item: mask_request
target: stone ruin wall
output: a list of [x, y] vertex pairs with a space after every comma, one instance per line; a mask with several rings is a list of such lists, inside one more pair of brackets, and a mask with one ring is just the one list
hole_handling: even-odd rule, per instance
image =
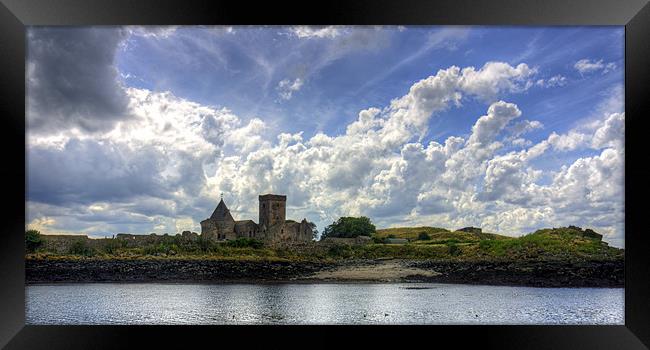
[[195, 232], [185, 231], [181, 234], [169, 235], [170, 234], [159, 235], [155, 234], [143, 235], [119, 233], [113, 237], [103, 238], [90, 238], [86, 235], [41, 235], [44, 249], [59, 254], [67, 254], [75, 242], [81, 241], [90, 248], [101, 250], [110, 242], [120, 242], [127, 248], [140, 248], [152, 244], [174, 239], [176, 237], [190, 241], [199, 240], [199, 235]]
[[[43, 239], [43, 248], [48, 251], [59, 254], [68, 254], [72, 246], [75, 242], [82, 241], [90, 248], [101, 251], [111, 242], [118, 242], [126, 248], [142, 248], [149, 245], [180, 238], [187, 241], [198, 241], [201, 237], [197, 232], [183, 231], [183, 233], [174, 235], [166, 234], [160, 235], [152, 233], [148, 235], [119, 233], [114, 236], [106, 238], [90, 238], [86, 235], [40, 235]], [[314, 246], [323, 246], [328, 245], [321, 242], [311, 241], [311, 231], [305, 231], [301, 224], [294, 222], [287, 226], [294, 229], [289, 234], [295, 237], [303, 237], [303, 240], [266, 240], [266, 243], [274, 247], [283, 247], [293, 249], [313, 249]], [[260, 240], [264, 237], [256, 237]]]

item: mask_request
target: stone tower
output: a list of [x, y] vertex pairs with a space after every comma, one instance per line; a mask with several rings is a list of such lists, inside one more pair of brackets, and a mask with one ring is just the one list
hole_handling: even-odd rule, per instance
[[286, 219], [286, 195], [281, 195], [268, 194], [259, 196], [259, 225], [268, 229], [278, 224], [284, 224]]

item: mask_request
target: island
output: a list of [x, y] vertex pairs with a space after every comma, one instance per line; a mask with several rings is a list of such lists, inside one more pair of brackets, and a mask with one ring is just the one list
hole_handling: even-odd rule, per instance
[[202, 233], [189, 232], [141, 235], [121, 233], [105, 238], [90, 238], [85, 235], [42, 235], [36, 230], [26, 230], [26, 283], [131, 282], [204, 283], [288, 283], [423, 282], [548, 287], [624, 287], [624, 249], [609, 246], [595, 230], [573, 226], [542, 229], [515, 237], [486, 232], [476, 227], [453, 229], [426, 226], [376, 229], [368, 217], [343, 217], [325, 228], [319, 239], [314, 225], [305, 219], [300, 222], [286, 219], [286, 196], [269, 194], [260, 196], [260, 223], [249, 220], [235, 221], [222, 199], [210, 217], [201, 223]]

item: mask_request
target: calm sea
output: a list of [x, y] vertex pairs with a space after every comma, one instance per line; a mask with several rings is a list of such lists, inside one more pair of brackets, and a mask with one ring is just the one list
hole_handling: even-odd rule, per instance
[[97, 283], [91, 284], [36, 285], [26, 286], [26, 324], [33, 324], [624, 324], [624, 288], [539, 288], [418, 283], [398, 284], [228, 284], [224, 285], [194, 284], [128, 284]]

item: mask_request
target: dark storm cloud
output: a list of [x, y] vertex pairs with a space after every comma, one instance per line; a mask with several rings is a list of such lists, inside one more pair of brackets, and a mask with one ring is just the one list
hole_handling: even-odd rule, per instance
[[28, 129], [37, 132], [47, 132], [78, 127], [85, 131], [92, 132], [110, 129], [118, 119], [127, 117], [128, 99], [118, 80], [118, 72], [114, 65], [115, 53], [120, 43], [128, 35], [126, 30], [114, 27], [70, 28], [46, 27], [33, 27], [28, 30], [27, 41], [28, 48], [27, 57]]
[[28, 200], [57, 205], [76, 203], [88, 204], [98, 201], [121, 201], [139, 195], [147, 195], [160, 198], [168, 198], [170, 190], [159, 175], [162, 169], [158, 153], [151, 147], [134, 150], [113, 143], [71, 139], [62, 150], [54, 148], [31, 147], [28, 152], [27, 162], [28, 168]]

